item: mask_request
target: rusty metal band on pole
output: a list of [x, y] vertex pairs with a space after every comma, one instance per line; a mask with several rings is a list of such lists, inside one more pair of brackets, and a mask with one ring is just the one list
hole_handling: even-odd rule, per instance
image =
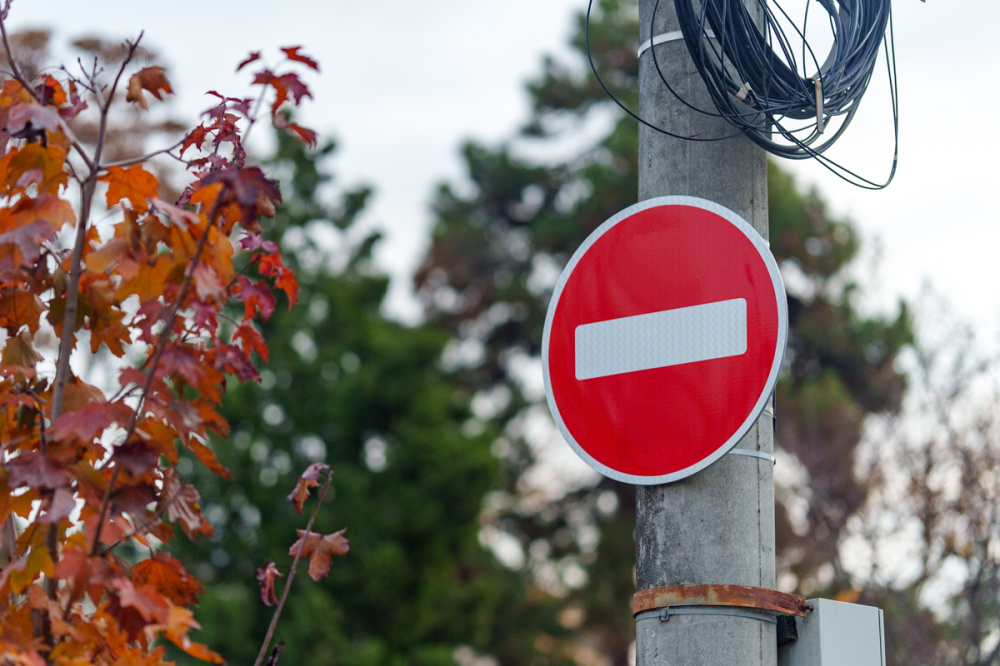
[[633, 598], [633, 614], [666, 607], [685, 606], [721, 606], [747, 608], [799, 616], [804, 616], [811, 608], [804, 597], [765, 588], [735, 585], [701, 584], [697, 585], [677, 585], [651, 588], [638, 591]]

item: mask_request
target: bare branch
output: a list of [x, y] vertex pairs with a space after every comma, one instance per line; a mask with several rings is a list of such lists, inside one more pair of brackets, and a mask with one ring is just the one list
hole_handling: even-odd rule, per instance
[[144, 33], [142, 31], [133, 43], [126, 40], [127, 52], [110, 88], [109, 94], [103, 105], [102, 112], [102, 120], [106, 118], [107, 112], [112, 102], [119, 83], [125, 70], [134, 57]]
[[125, 167], [145, 162], [159, 155], [168, 154], [174, 149], [182, 145], [184, 138], [169, 146], [146, 154], [141, 156], [115, 162], [108, 163], [100, 165], [100, 169], [105, 170], [111, 167]]

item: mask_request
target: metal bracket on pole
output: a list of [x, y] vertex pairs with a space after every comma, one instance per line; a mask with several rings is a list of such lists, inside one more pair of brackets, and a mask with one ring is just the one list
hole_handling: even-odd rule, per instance
[[668, 606], [659, 611], [655, 609], [640, 613], [635, 616], [635, 622], [658, 618], [662, 622], [667, 622], [674, 615], [720, 615], [742, 617], [753, 619], [774, 624], [778, 623], [775, 616], [766, 612], [732, 607], [702, 607]]
[[[803, 617], [811, 608], [804, 597], [765, 588], [735, 585], [704, 584], [700, 585], [679, 585], [651, 588], [638, 591], [633, 598], [633, 613], [637, 620], [652, 610], [657, 617], [661, 610], [669, 609], [668, 614], [734, 614], [720, 612], [719, 607], [756, 613], [785, 614]], [[714, 607], [708, 612], [687, 613], [692, 607]], [[689, 609], [680, 613], [682, 606]]]

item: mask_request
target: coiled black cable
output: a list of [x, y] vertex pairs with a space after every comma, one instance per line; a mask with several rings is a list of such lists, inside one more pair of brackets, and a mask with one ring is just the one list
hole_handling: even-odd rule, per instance
[[[789, 159], [815, 159], [840, 178], [866, 189], [883, 189], [893, 180], [898, 159], [898, 98], [890, 0], [808, 0], [800, 28], [774, 0], [701, 0], [696, 9], [694, 0], [673, 0], [685, 45], [706, 85], [715, 110], [700, 109], [678, 95], [661, 70], [655, 46], [650, 51], [661, 80], [673, 95], [696, 112], [723, 118], [743, 134], [770, 153]], [[888, 179], [880, 183], [861, 176], [823, 155], [842, 135], [852, 121], [873, 74], [880, 50], [886, 55], [893, 120], [894, 154]], [[811, 4], [815, 2], [826, 12], [833, 41], [828, 58], [821, 64], [805, 36]], [[729, 138], [684, 137], [650, 123], [630, 111], [603, 85], [590, 53], [589, 24], [593, 0], [589, 1], [587, 15], [587, 49], [592, 69], [604, 89], [628, 113], [652, 129], [679, 138], [704, 141]], [[791, 38], [801, 43], [801, 57], [797, 57], [792, 41], [781, 26], [782, 19], [796, 32]], [[656, 0], [651, 19], [651, 36], [660, 4]], [[759, 8], [759, 21], [753, 16], [753, 7]]]

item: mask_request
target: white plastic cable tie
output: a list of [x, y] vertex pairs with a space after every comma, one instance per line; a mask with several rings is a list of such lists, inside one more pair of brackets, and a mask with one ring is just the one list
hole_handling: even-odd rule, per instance
[[[682, 31], [678, 30], [654, 36], [653, 38], [642, 43], [637, 52], [637, 57], [641, 57], [643, 53], [653, 47], [666, 43], [683, 39], [683, 35]], [[714, 39], [714, 35], [712, 31], [708, 30], [704, 34], [707, 38]]]
[[821, 78], [818, 76], [812, 79], [814, 83], [815, 91], [816, 119], [817, 129], [817, 134], [822, 134], [824, 130], [823, 121], [823, 100], [822, 83]]
[[736, 98], [740, 101], [744, 101], [751, 89], [749, 82], [744, 82], [740, 89], [735, 93]]
[[764, 452], [745, 449], [734, 448], [727, 453], [730, 455], [737, 455], [750, 457], [754, 457], [769, 461], [776, 466], [776, 459], [774, 455]]

